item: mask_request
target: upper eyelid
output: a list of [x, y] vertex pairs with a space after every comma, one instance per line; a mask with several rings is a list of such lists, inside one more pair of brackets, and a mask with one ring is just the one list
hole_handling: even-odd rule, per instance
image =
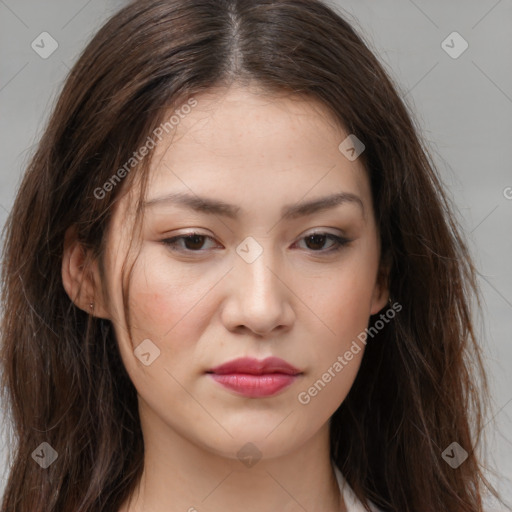
[[[343, 230], [339, 230], [339, 232], [335, 233], [328, 231], [329, 228], [317, 228], [312, 231], [308, 231], [300, 235], [299, 235], [298, 239], [317, 234], [331, 235], [336, 236], [343, 238], [349, 239], [350, 238]], [[198, 230], [192, 230], [187, 232], [181, 233], [174, 235], [166, 236], [163, 240], [177, 239], [194, 235], [203, 236], [211, 239], [216, 240], [214, 236], [202, 232]]]

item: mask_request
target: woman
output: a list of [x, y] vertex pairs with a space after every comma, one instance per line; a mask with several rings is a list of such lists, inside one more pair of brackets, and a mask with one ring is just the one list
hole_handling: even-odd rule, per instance
[[130, 3], [101, 28], [71, 71], [38, 149], [27, 170], [8, 221], [3, 263], [3, 335], [4, 395], [9, 402], [16, 440], [1, 511], [176, 511], [259, 510], [298, 510], [481, 511], [485, 480], [476, 450], [488, 391], [471, 315], [471, 298], [478, 295], [473, 264], [444, 191], [407, 110], [381, 65], [346, 21], [326, 5], [314, 0], [260, 1], [191, 1], [147, 0]]

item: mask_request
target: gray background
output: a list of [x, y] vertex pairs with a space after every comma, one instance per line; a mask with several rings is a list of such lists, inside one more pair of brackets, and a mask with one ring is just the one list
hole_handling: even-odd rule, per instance
[[[395, 81], [423, 129], [423, 134], [433, 151], [444, 182], [460, 213], [460, 218], [477, 263], [485, 304], [485, 320], [480, 332], [492, 385], [494, 409], [484, 430], [489, 440], [485, 448], [500, 476], [495, 483], [508, 499], [512, 501], [512, 372], [508, 371], [512, 362], [511, 324], [512, 308], [512, 274], [509, 268], [512, 250], [512, 166], [511, 162], [512, 116], [512, 0], [461, 1], [423, 0], [337, 0], [330, 3], [343, 9], [350, 21], [378, 55]], [[37, 141], [66, 74], [83, 48], [107, 17], [123, 5], [123, 1], [76, 0], [70, 1], [0, 0], [0, 140], [3, 157], [0, 169], [0, 221], [2, 226], [11, 207], [20, 178]], [[58, 43], [58, 48], [48, 59], [42, 59], [31, 47], [32, 41], [44, 31], [49, 32]], [[469, 43], [468, 49], [457, 58], [450, 57], [440, 44], [455, 30]], [[0, 437], [0, 496], [4, 486], [7, 436]]]

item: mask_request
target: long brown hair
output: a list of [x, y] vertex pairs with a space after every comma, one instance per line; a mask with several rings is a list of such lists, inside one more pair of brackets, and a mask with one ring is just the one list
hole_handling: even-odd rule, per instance
[[[338, 12], [317, 0], [136, 0], [121, 10], [99, 30], [71, 70], [46, 129], [25, 174], [6, 225], [2, 273], [2, 339], [3, 391], [13, 427], [9, 476], [1, 508], [2, 512], [117, 511], [141, 477], [144, 450], [135, 389], [122, 364], [111, 322], [91, 316], [74, 305], [63, 288], [61, 273], [64, 234], [73, 225], [79, 240], [101, 264], [113, 206], [137, 177], [147, 176], [152, 153], [124, 173], [122, 182], [114, 183], [112, 177], [165, 119], [163, 114], [212, 86], [256, 82], [268, 91], [302, 94], [324, 103], [345, 128], [366, 144], [362, 159], [370, 178], [376, 218], [381, 235], [382, 255], [390, 265], [390, 294], [403, 308], [368, 344], [359, 373], [349, 394], [331, 419], [331, 455], [360, 500], [370, 499], [382, 509], [397, 512], [482, 511], [483, 483], [497, 495], [486, 480], [478, 452], [488, 397], [487, 383], [474, 325], [473, 306], [480, 306], [475, 270], [451, 204], [412, 115], [392, 81], [364, 41]], [[42, 471], [31, 455], [45, 441], [58, 453], [58, 460]], [[444, 461], [441, 453], [455, 441], [469, 454], [456, 470]]]

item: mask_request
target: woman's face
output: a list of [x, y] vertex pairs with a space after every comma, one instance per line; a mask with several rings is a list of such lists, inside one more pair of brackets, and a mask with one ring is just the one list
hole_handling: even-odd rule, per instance
[[[274, 457], [302, 446], [316, 435], [327, 432], [328, 420], [344, 400], [356, 376], [364, 350], [352, 351], [353, 357], [337, 371], [333, 369], [368, 324], [369, 316], [386, 306], [387, 291], [378, 285], [379, 241], [374, 218], [369, 181], [360, 159], [348, 160], [338, 147], [349, 134], [341, 131], [320, 104], [296, 98], [276, 98], [239, 86], [195, 96], [195, 107], [183, 109], [180, 121], [154, 148], [140, 249], [131, 278], [129, 301], [132, 343], [127, 335], [122, 305], [121, 272], [132, 228], [135, 195], [125, 195], [115, 211], [109, 235], [105, 264], [110, 301], [105, 306], [113, 322], [124, 364], [138, 392], [141, 421], [149, 430], [156, 425], [209, 452], [234, 459], [247, 442], [257, 447], [263, 456]], [[299, 372], [288, 376], [281, 365], [259, 369], [259, 375], [247, 375], [244, 365], [226, 370], [227, 374], [209, 372], [220, 365], [242, 357], [262, 361], [268, 357], [281, 358]], [[318, 208], [315, 202], [335, 196], [339, 199]], [[316, 393], [307, 391], [318, 381]], [[194, 233], [196, 238], [178, 238]]]

